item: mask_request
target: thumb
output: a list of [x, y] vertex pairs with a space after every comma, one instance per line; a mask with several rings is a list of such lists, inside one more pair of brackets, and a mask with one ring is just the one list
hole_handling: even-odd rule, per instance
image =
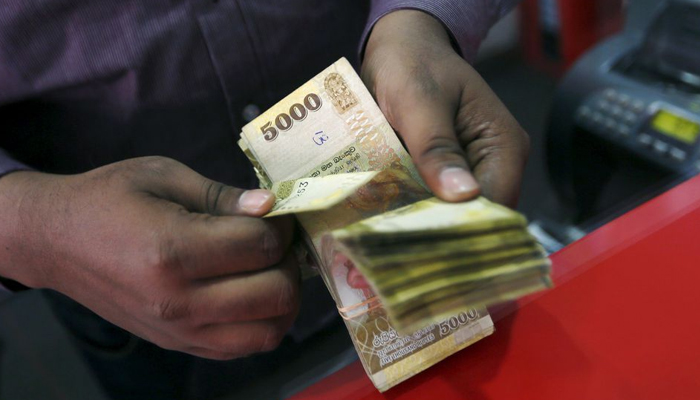
[[458, 141], [454, 128], [455, 114], [454, 107], [445, 99], [429, 98], [434, 96], [420, 96], [403, 97], [395, 109], [401, 115], [393, 126], [398, 130], [406, 145], [421, 175], [431, 190], [441, 199], [454, 202], [467, 200], [476, 197], [480, 191], [479, 185], [472, 174], [466, 161], [466, 156]]
[[[271, 191], [260, 189], [246, 190], [233, 187], [206, 178], [184, 165], [174, 160], [165, 159], [156, 163], [155, 168], [159, 170], [155, 175], [159, 177], [159, 183], [151, 186], [149, 190], [159, 197], [172, 201], [185, 207], [191, 212], [205, 213], [217, 216], [236, 215], [244, 215], [256, 217], [264, 215], [271, 209], [275, 202], [275, 196]], [[165, 164], [163, 167], [158, 164]]]

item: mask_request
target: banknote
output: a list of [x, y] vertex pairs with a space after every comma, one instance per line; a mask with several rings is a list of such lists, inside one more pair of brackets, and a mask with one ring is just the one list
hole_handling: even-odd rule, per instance
[[436, 279], [449, 278], [466, 272], [472, 275], [475, 279], [484, 277], [497, 272], [493, 271], [515, 260], [521, 260], [525, 257], [537, 258], [541, 256], [540, 249], [534, 246], [520, 246], [512, 248], [503, 248], [478, 254], [470, 254], [466, 256], [456, 256], [448, 255], [426, 262], [407, 261], [401, 266], [402, 274], [396, 274], [396, 269], [378, 268], [373, 265], [366, 267], [363, 271], [364, 275], [383, 288], [389, 293], [398, 291], [405, 287], [409, 287], [418, 283]]
[[348, 61], [344, 57], [323, 71], [244, 127], [239, 144], [254, 166], [263, 184], [270, 188], [272, 182], [277, 182], [342, 173], [377, 171], [388, 169], [403, 170], [418, 182], [422, 181], [411, 159], [372, 97]]
[[326, 234], [323, 252], [343, 261], [343, 265], [360, 271], [380, 300], [398, 333], [406, 333], [429, 323], [435, 323], [461, 310], [477, 304], [486, 306], [512, 299], [552, 286], [549, 277], [551, 266], [542, 249], [526, 231], [523, 218], [518, 213], [484, 199], [463, 203], [446, 203], [433, 197], [358, 222], [335, 230]]
[[377, 389], [382, 392], [417, 374], [449, 356], [493, 333], [494, 329], [493, 323], [485, 308], [473, 308], [459, 312], [436, 323], [413, 330], [411, 334], [400, 334], [395, 328], [383, 308], [377, 307], [354, 318], [349, 318], [345, 321], [360, 359], [365, 370]]
[[464, 235], [515, 227], [524, 228], [527, 222], [521, 214], [480, 197], [472, 201], [460, 203], [449, 203], [436, 198], [432, 197], [422, 201], [414, 203], [402, 208], [373, 217], [347, 227], [341, 231], [336, 232], [336, 239], [348, 242], [353, 241], [374, 246], [386, 246], [394, 242], [407, 243], [413, 237], [420, 240], [427, 235], [435, 238], [440, 237], [450, 237], [456, 234]]
[[334, 206], [354, 194], [378, 175], [381, 171], [371, 171], [346, 174], [341, 174], [312, 178], [304, 178], [291, 181], [284, 181], [272, 184], [271, 190], [275, 195], [276, 201], [271, 211], [264, 217], [271, 217], [289, 214], [298, 214], [303, 212], [324, 210]]
[[[500, 277], [489, 282], [484, 282], [466, 287], [451, 287], [452, 293], [436, 293], [435, 299], [425, 298], [415, 307], [401, 310], [396, 316], [397, 322], [393, 325], [398, 332], [405, 331], [414, 331], [424, 325], [426, 320], [441, 320], [441, 316], [447, 317], [453, 314], [452, 310], [459, 307], [466, 302], [476, 304], [490, 302], [501, 302], [518, 299], [523, 296], [552, 287], [552, 282], [548, 275], [544, 274], [540, 270], [514, 276], [509, 279], [505, 277]], [[543, 264], [542, 269], [547, 267]]]
[[518, 229], [506, 229], [481, 235], [466, 242], [463, 238], [442, 239], [437, 247], [435, 243], [423, 242], [413, 243], [409, 246], [399, 244], [385, 245], [374, 247], [364, 247], [353, 243], [349, 243], [343, 240], [343, 245], [362, 263], [368, 264], [371, 257], [371, 269], [389, 269], [410, 265], [423, 264], [447, 257], [451, 259], [458, 258], [472, 258], [482, 254], [492, 254], [502, 252], [518, 246], [534, 246], [535, 241], [528, 233]]
[[[384, 391], [493, 332], [493, 324], [487, 310], [477, 307], [465, 308], [437, 323], [428, 325], [407, 334], [398, 334], [377, 296], [369, 287], [356, 287], [347, 280], [353, 266], [330, 253], [323, 254], [325, 234], [371, 217], [427, 199], [431, 196], [405, 149], [361, 80], [347, 60], [341, 59], [303, 85], [243, 128], [239, 145], [251, 162], [263, 188], [272, 189], [279, 197], [271, 216], [293, 212], [303, 228], [302, 236], [309, 254], [335, 301], [348, 329], [365, 371], [379, 390]], [[370, 177], [350, 178], [351, 184], [333, 178], [320, 185], [316, 179], [342, 174], [366, 173], [372, 171], [382, 171]], [[314, 190], [302, 190], [301, 182], [316, 186]]]

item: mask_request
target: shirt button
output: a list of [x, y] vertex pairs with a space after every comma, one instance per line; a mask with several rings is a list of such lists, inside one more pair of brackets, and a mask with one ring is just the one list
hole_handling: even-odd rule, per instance
[[243, 108], [242, 113], [242, 117], [245, 122], [250, 122], [252, 121], [259, 116], [261, 112], [259, 107], [257, 105], [253, 104], [248, 104]]

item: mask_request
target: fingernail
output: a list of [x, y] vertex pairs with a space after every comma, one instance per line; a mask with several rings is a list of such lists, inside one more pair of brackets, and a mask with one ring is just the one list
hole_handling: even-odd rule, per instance
[[239, 201], [239, 207], [244, 211], [255, 213], [261, 212], [266, 210], [269, 206], [266, 207], [269, 203], [273, 195], [270, 191], [262, 189], [255, 189], [246, 191], [240, 196]]
[[471, 174], [470, 174], [464, 169], [456, 167], [445, 168], [441, 173], [439, 177], [441, 186], [445, 192], [456, 196], [460, 196], [469, 193], [473, 193], [479, 190], [478, 184]]

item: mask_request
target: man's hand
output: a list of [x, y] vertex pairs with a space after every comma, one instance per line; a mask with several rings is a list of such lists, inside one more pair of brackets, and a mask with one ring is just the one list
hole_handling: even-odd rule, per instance
[[290, 219], [260, 219], [274, 204], [274, 195], [264, 190], [243, 191], [208, 180], [175, 160], [151, 157], [124, 161], [73, 176], [60, 176], [31, 172], [14, 172], [0, 179], [0, 274], [30, 286], [52, 288], [65, 294], [88, 307], [106, 319], [162, 347], [213, 359], [229, 359], [275, 348], [295, 318], [299, 302], [299, 270], [294, 258], [287, 253], [294, 225]]
[[441, 198], [448, 201], [460, 201], [470, 199], [481, 193], [499, 203], [515, 207], [529, 147], [528, 137], [505, 107], [473, 68], [454, 51], [445, 28], [433, 17], [420, 11], [402, 10], [388, 14], [376, 23], [367, 43], [362, 68], [362, 77], [389, 121], [403, 140], [426, 183]]

